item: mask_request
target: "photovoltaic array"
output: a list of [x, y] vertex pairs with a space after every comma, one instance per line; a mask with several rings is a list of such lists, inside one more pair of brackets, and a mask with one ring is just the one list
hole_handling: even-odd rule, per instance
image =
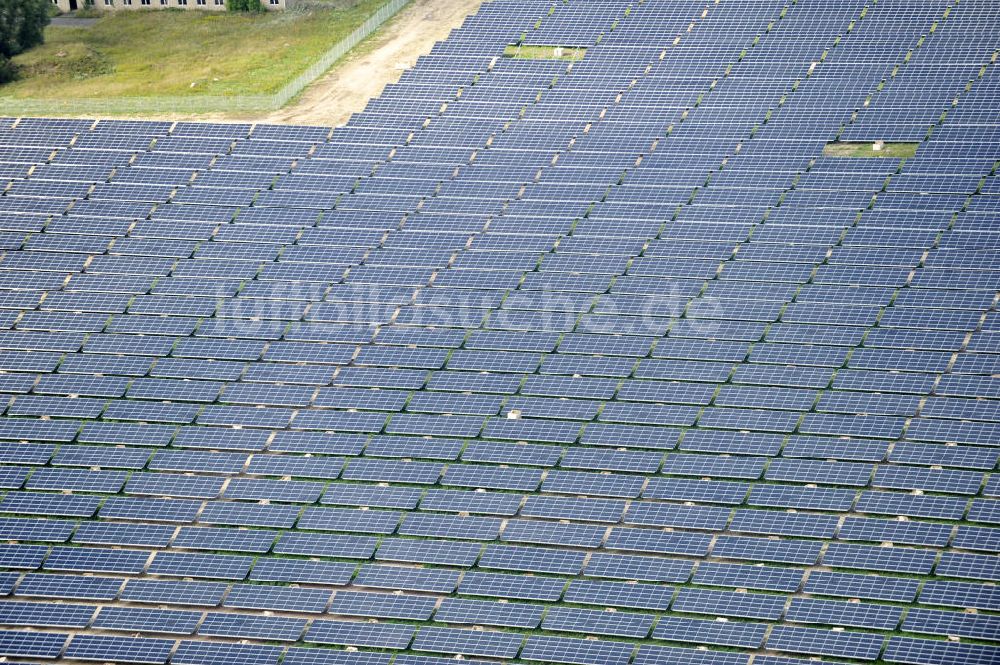
[[504, 662], [585, 665], [795, 665], [818, 662], [977, 665], [1000, 662], [1000, 339], [999, 6], [989, 0], [708, 0], [493, 0], [341, 128], [15, 117], [0, 120], [0, 392], [0, 654], [11, 662], [88, 661], [128, 664], [430, 665]]

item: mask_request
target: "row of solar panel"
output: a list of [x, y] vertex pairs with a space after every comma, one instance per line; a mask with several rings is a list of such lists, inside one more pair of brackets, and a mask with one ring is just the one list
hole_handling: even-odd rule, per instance
[[[345, 509], [308, 509], [298, 522], [300, 528], [321, 531], [479, 540], [606, 549], [653, 553], [703, 556], [711, 550], [712, 538], [702, 533], [673, 533], [668, 535], [648, 529], [599, 527], [588, 524], [559, 524], [529, 520], [502, 520], [490, 517], [459, 517], [418, 513], [409, 516], [398, 529], [399, 513]], [[947, 577], [992, 580], [998, 571], [994, 555], [948, 552], [936, 563], [937, 551], [884, 546], [886, 540], [943, 548], [951, 539], [951, 526], [905, 523], [907, 530], [886, 521], [857, 518], [840, 529], [840, 539], [884, 542], [880, 547], [830, 542], [821, 558], [824, 565], [839, 568], [915, 574], [936, 574]], [[129, 545], [167, 547], [252, 554], [276, 553], [356, 559], [370, 559], [376, 547], [374, 538], [328, 536], [323, 534], [231, 529], [212, 527], [184, 527], [173, 536], [163, 527], [147, 529], [132, 525], [135, 534], [127, 539], [129, 528], [112, 524], [106, 529], [82, 529], [81, 541], [102, 543], [120, 537]], [[244, 579], [253, 559], [159, 551], [150, 563], [151, 551], [62, 547], [49, 548], [38, 545], [4, 545], [2, 561], [5, 567], [14, 569], [117, 573]], [[582, 570], [583, 552], [538, 549], [519, 545], [482, 547], [479, 543], [398, 539], [381, 539], [375, 560], [469, 567], [501, 568], [569, 574]], [[838, 525], [825, 516], [801, 515], [791, 520], [785, 513], [737, 510], [727, 532], [834, 538]], [[666, 521], [674, 528], [712, 529], [713, 509], [705, 506], [689, 507], [681, 520], [664, 514], [685, 512], [683, 507], [658, 505], [655, 515], [628, 519], [626, 523], [654, 526]], [[261, 519], [254, 510], [210, 510], [220, 504], [208, 504], [202, 524], [237, 524], [237, 516], [250, 514], [249, 526], [289, 527], [291, 520]], [[996, 544], [989, 542], [988, 529], [973, 527], [960, 532], [954, 546], [995, 552]], [[30, 519], [25, 526], [5, 519], [6, 524], [32, 541], [31, 530], [67, 531], [74, 524]], [[725, 556], [740, 540], [722, 539], [716, 556]]]
[[[511, 658], [519, 654], [523, 660], [582, 665], [611, 665], [667, 663], [722, 663], [737, 665], [749, 662], [749, 655], [642, 644], [637, 651], [632, 643], [544, 636], [516, 637], [493, 631], [467, 631], [443, 628], [423, 628], [414, 640], [415, 630], [391, 625], [317, 620], [310, 629], [310, 640], [318, 644], [355, 645], [402, 650], [410, 645], [417, 651]], [[0, 635], [0, 652], [15, 656], [93, 660], [156, 664], [199, 665], [223, 662], [264, 664], [281, 662], [304, 663], [394, 663], [398, 665], [439, 665], [448, 661], [405, 655], [346, 653], [338, 651], [282, 647], [198, 641], [185, 641], [97, 635], [74, 636], [67, 647], [68, 633], [4, 631]], [[782, 626], [772, 630], [766, 642], [771, 650], [813, 655], [844, 655], [872, 662], [883, 652], [883, 638], [864, 634]], [[885, 662], [933, 664], [970, 662], [969, 657], [986, 663], [997, 655], [996, 647], [897, 637], [887, 640]]]
[[[661, 478], [644, 482], [641, 477], [606, 472], [550, 471], [539, 488], [539, 475], [529, 469], [511, 470], [511, 480], [503, 479], [503, 467], [467, 466], [455, 468], [444, 482], [445, 487], [528, 491], [538, 489], [553, 494], [580, 494], [593, 497], [669, 499], [738, 506], [745, 501], [749, 487], [746, 482]], [[223, 491], [224, 478], [151, 473], [133, 475], [126, 489], [133, 497], [113, 497], [102, 504], [100, 496], [27, 493], [8, 495], [3, 504], [6, 512], [62, 516], [93, 516], [99, 509], [102, 517], [148, 520], [163, 510], [161, 522], [193, 522], [201, 503], [177, 499], [214, 499]], [[351, 485], [349, 491], [335, 485], [325, 492], [323, 502], [328, 505], [348, 505], [411, 509], [425, 499], [424, 509], [443, 511], [506, 515], [515, 513], [521, 496], [456, 490], [426, 493], [419, 489], [398, 487], [387, 497], [370, 485]], [[929, 496], [878, 491], [862, 491], [853, 505], [854, 512], [875, 515], [899, 515], [947, 520], [961, 519], [967, 512], [971, 521], [995, 523], [995, 501], [975, 501], [953, 496]], [[838, 498], [843, 505], [855, 500], [852, 493], [763, 485], [753, 500], [760, 505], [832, 510], [831, 503]], [[250, 473], [291, 474], [306, 478], [335, 478], [343, 465], [339, 459], [294, 458], [294, 464], [260, 465]], [[385, 482], [431, 481], [419, 476], [439, 473], [433, 464], [425, 463], [381, 464], [358, 472], [352, 479]], [[955, 542], [972, 549], [989, 549], [988, 530], [963, 525], [959, 527]], [[265, 489], [274, 485], [251, 478], [244, 483], [232, 482], [237, 499], [241, 490], [247, 498], [269, 495]], [[997, 496], [995, 476], [984, 489], [985, 496]], [[713, 470], [692, 468], [678, 470], [697, 477]], [[304, 487], [290, 486], [281, 500], [287, 501]], [[729, 464], [721, 476], [735, 476], [737, 465]], [[263, 510], [257, 520], [264, 526], [273, 525]], [[142, 496], [173, 497], [167, 501], [143, 499]], [[209, 511], [220, 522], [222, 507]], [[315, 462], [316, 469], [298, 472]], [[904, 490], [913, 482], [897, 483]], [[230, 505], [228, 511], [241, 509]], [[16, 467], [10, 475], [18, 476]]]
[[[451, 597], [439, 600], [432, 596], [283, 588], [252, 585], [233, 585], [223, 606], [242, 610], [267, 608], [290, 613], [324, 613], [349, 617], [367, 617], [438, 622], [553, 631], [636, 638], [650, 636], [660, 640], [748, 648], [763, 647], [767, 623], [657, 616], [652, 614], [547, 606], [528, 603], [507, 603]], [[42, 628], [95, 628], [103, 630], [180, 635], [198, 635], [272, 641], [298, 641], [311, 621], [296, 615], [289, 616], [172, 610], [39, 602], [10, 601], [0, 606], [0, 625]], [[788, 622], [889, 630], [902, 623], [903, 631], [939, 635], [946, 626], [962, 636], [989, 637], [988, 629], [996, 627], [996, 617], [918, 608], [906, 612], [899, 606], [794, 597], [785, 615]], [[672, 587], [634, 586], [618, 582], [576, 581], [564, 591], [567, 602], [602, 605], [613, 589], [623, 595], [612, 605], [666, 610], [675, 592]], [[698, 602], [693, 593], [681, 593], [676, 599], [687, 611]], [[518, 635], [506, 633], [512, 641]]]
[[[536, 467], [674, 475], [709, 476], [750, 480], [764, 479], [786, 483], [826, 484], [957, 493], [971, 496], [980, 492], [986, 475], [967, 468], [990, 470], [996, 463], [996, 449], [900, 443], [891, 455], [894, 464], [860, 462], [885, 455], [885, 441], [828, 441], [840, 447], [840, 462], [826, 456], [837, 449], [812, 448], [803, 454], [798, 450], [828, 442], [806, 436], [790, 442], [783, 458], [768, 460], [762, 453], [776, 454], [783, 444], [781, 436], [764, 434], [728, 436], [705, 431], [692, 432], [682, 445], [683, 454], [630, 450], [616, 444], [614, 437], [643, 436], [643, 427], [624, 426], [593, 432], [609, 438], [583, 441], [594, 446], [564, 450], [554, 446], [480, 441], [407, 437], [375, 437], [365, 450], [366, 458], [323, 457], [311, 471], [299, 455], [254, 454], [252, 461], [244, 453], [205, 453], [196, 448], [261, 451], [269, 433], [261, 432], [243, 446], [244, 430], [185, 430], [182, 435], [196, 438], [195, 450], [160, 451], [150, 460], [153, 449], [132, 447], [118, 440], [115, 448], [77, 445], [64, 448], [51, 467], [9, 466], [3, 476], [3, 487], [15, 489], [117, 492], [128, 482], [127, 491], [134, 492], [143, 488], [142, 475], [94, 468], [283, 476], [290, 475], [330, 479], [339, 476], [356, 480], [389, 480], [377, 474], [405, 473], [402, 466], [376, 458], [441, 460], [416, 464], [421, 483], [434, 483], [443, 472], [445, 485], [481, 474], [485, 479], [494, 467], [446, 462], [487, 463], [524, 466], [519, 484], [533, 490], [544, 479], [550, 483], [561, 477], [561, 472], [544, 472]], [[360, 437], [297, 437], [290, 435], [275, 441], [270, 451], [305, 452], [297, 442], [323, 455], [361, 454], [367, 443]], [[4, 463], [43, 464], [52, 455], [51, 446], [19, 444], [3, 446]], [[267, 482], [227, 484], [226, 498], [283, 499], [267, 491]], [[677, 432], [652, 430], [648, 434], [662, 437], [644, 447], [674, 448]], [[837, 504], [850, 508], [856, 490], [845, 490]], [[114, 438], [116, 430], [127, 433], [129, 428], [107, 427], [90, 431]], [[301, 497], [300, 502], [314, 502], [320, 493], [292, 494]], [[990, 496], [996, 483], [991, 479], [982, 491]], [[728, 496], [740, 504], [746, 492]], [[945, 452], [952, 454], [944, 467], [940, 463]], [[169, 438], [174, 433], [168, 428], [159, 432]], [[795, 495], [799, 488], [789, 488], [789, 498], [800, 495]], [[205, 436], [219, 433], [214, 440]]]
[[[235, 585], [229, 589], [224, 605], [228, 608], [277, 610], [293, 616], [172, 610], [40, 602], [9, 601], [0, 608], [0, 625], [45, 628], [95, 628], [105, 630], [180, 635], [195, 634], [234, 638], [297, 641], [309, 621], [292, 613], [306, 612], [385, 619], [433, 620], [442, 623], [528, 629], [541, 628], [569, 632], [581, 632], [582, 625], [595, 634], [640, 637], [649, 634], [655, 615], [630, 613], [615, 614], [587, 609], [553, 608], [531, 603], [511, 603], [452, 597], [441, 599], [417, 595], [311, 589], [285, 589], [252, 585]], [[986, 638], [998, 626], [995, 616], [916, 608], [905, 611], [900, 606], [794, 597], [785, 615], [791, 622], [889, 630], [902, 623], [902, 630], [916, 633]], [[766, 623], [696, 619], [687, 617], [662, 617], [655, 622], [654, 639], [757, 649], [763, 645]], [[673, 587], [581, 580], [572, 582], [563, 593], [568, 603], [665, 610], [674, 596]]]
[[[960, 648], [939, 646], [941, 643], [935, 644], [917, 640], [911, 640], [907, 638], [902, 641], [897, 640], [890, 645], [889, 651], [886, 655], [886, 660], [892, 661], [898, 659], [915, 662], [942, 662], [949, 658], [959, 660], [971, 657], [990, 658], [990, 651], [976, 650], [974, 644], [971, 652], [967, 645], [960, 645]], [[735, 662], [746, 662], [746, 656], [723, 656], [721, 652], [709, 652], [700, 654], [696, 652], [670, 649], [658, 649], [654, 647], [644, 647], [645, 651], [640, 651], [635, 662], [702, 662], [719, 662], [725, 657], [727, 663], [730, 658]], [[540, 659], [552, 662], [618, 662], [613, 659], [618, 657], [604, 650], [600, 642], [587, 645], [579, 645], [575, 642], [568, 642], [564, 641], [558, 643], [558, 652]], [[842, 656], [845, 652], [854, 653], [851, 649], [863, 649], [864, 647], [855, 642], [851, 642], [849, 638], [827, 642], [823, 641], [824, 636], [818, 636], [814, 634], [807, 634], [799, 632], [789, 639], [804, 640], [813, 639], [818, 645], [813, 653], [823, 654], [830, 653], [830, 649], [837, 649], [833, 655]], [[971, 592], [967, 587], [949, 586], [944, 593], [958, 595], [967, 600]], [[909, 498], [911, 495], [897, 495], [901, 498], [906, 496], [908, 501], [919, 499], [923, 500], [928, 499], [933, 500], [942, 499], [951, 497], [917, 497]], [[785, 557], [794, 557], [789, 547], [784, 548], [776, 547], [776, 551], [781, 549], [783, 553], [776, 556]], [[806, 205], [811, 205], [818, 200], [825, 202], [828, 198], [817, 199], [811, 198], [801, 201]], [[589, 650], [582, 656], [580, 651], [572, 650], [576, 647], [598, 650], [593, 655]], [[460, 206], [468, 205], [460, 200], [447, 203], [456, 209]], [[758, 657], [755, 662], [764, 663], [770, 659], [776, 662], [780, 660], [768, 657]], [[739, 541], [740, 546], [748, 546], [750, 541], [743, 539]], [[732, 196], [718, 198], [720, 202], [727, 202], [731, 200]], [[501, 581], [497, 578], [489, 581], [495, 585], [502, 585]], [[616, 41], [613, 35], [606, 40], [611, 44]], [[609, 479], [605, 483], [617, 482], [620, 486], [622, 481]], [[534, 657], [529, 653], [527, 654], [522, 653], [522, 657], [529, 658]], [[729, 3], [725, 7], [732, 7], [741, 3]], [[936, 13], [928, 12], [926, 17], [937, 16]], [[942, 200], [941, 205], [952, 205], [952, 203]], [[943, 7], [934, 7], [938, 12], [943, 11]], [[868, 23], [862, 20], [861, 25], [865, 28]], [[850, 8], [855, 11], [860, 10], [860, 6]], [[875, 11], [872, 16], [880, 16], [879, 12]], [[878, 494], [890, 494], [896, 497], [895, 493], [874, 493]], [[725, 554], [724, 546], [718, 552]], [[643, 35], [643, 40], [648, 39], [648, 34]], [[774, 198], [766, 198], [768, 202], [774, 201]], [[779, 642], [776, 648], [780, 650], [782, 648]], [[876, 578], [876, 580], [887, 580], [888, 578]], [[948, 34], [943, 29], [939, 34]], [[623, 658], [628, 661], [628, 654]], [[654, 234], [659, 227], [653, 229]], [[564, 655], [572, 651], [572, 655]], [[834, 17], [831, 22], [839, 19]], [[728, 543], [737, 541], [724, 541]], [[832, 242], [837, 242], [835, 237]], [[819, 552], [817, 548], [816, 552], [817, 556]], [[540, 658], [536, 654], [535, 659]], [[774, 94], [773, 91], [767, 94]], [[933, 237], [928, 240], [933, 241]], [[635, 13], [639, 15], [640, 11]], [[714, 45], [719, 42], [713, 42]], [[795, 229], [793, 233], [799, 230]], [[980, 600], [975, 602], [984, 602]], [[624, 25], [628, 24], [627, 20]], [[825, 19], [827, 17], [819, 17]]]

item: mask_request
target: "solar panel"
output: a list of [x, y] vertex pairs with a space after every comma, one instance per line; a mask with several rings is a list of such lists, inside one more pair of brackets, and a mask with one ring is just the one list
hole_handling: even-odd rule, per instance
[[361, 646], [395, 649], [406, 648], [411, 642], [414, 632], [414, 627], [398, 624], [378, 624], [349, 621], [315, 620], [307, 632], [306, 641], [321, 644]]
[[683, 642], [747, 648], [759, 648], [763, 643], [767, 625], [759, 623], [720, 621], [713, 621], [675, 617], [663, 617], [657, 624], [653, 634], [654, 638]]
[[0, 118], [0, 389], [8, 397], [0, 428], [0, 568], [0, 654], [13, 659], [127, 662], [412, 665], [499, 661], [616, 665], [800, 665], [810, 659], [961, 665], [996, 661], [998, 514], [996, 257], [995, 15], [985, 3], [907, 5], [617, 2], [555, 3], [496, 0], [484, 4], [341, 127]]
[[361, 592], [339, 592], [335, 596], [329, 611], [333, 614], [348, 616], [423, 620], [429, 619], [434, 610], [435, 604], [434, 599], [419, 596]]
[[94, 627], [111, 630], [128, 631], [143, 633], [160, 633], [182, 635], [189, 635], [193, 634], [202, 618], [201, 612], [170, 610], [161, 610], [136, 607], [103, 607], [93, 623]]
[[265, 665], [278, 662], [281, 652], [279, 647], [271, 646], [244, 644], [221, 643], [205, 641], [182, 640], [171, 658], [171, 662], [184, 663], [191, 665], [204, 665], [211, 662], [222, 663], [251, 663], [257, 665]]
[[500, 627], [523, 628], [535, 628], [540, 624], [544, 606], [524, 603], [508, 603], [458, 598], [448, 598], [441, 603], [434, 615], [436, 621], [454, 624], [490, 625]]
[[632, 645], [628, 643], [598, 640], [591, 640], [557, 637], [532, 636], [528, 638], [521, 652], [521, 657], [530, 661], [565, 663], [580, 665], [596, 665], [600, 663], [611, 665], [628, 663], [632, 650]]
[[126, 660], [130, 662], [158, 664], [166, 662], [174, 645], [172, 640], [107, 636], [99, 635], [80, 635], [73, 638], [64, 655], [68, 658], [84, 660]]
[[495, 631], [428, 627], [420, 630], [413, 644], [413, 649], [419, 651], [453, 653], [466, 655], [508, 658], [515, 656], [520, 649], [523, 638], [520, 634]]
[[768, 638], [767, 643], [770, 648], [777, 650], [811, 654], [844, 655], [863, 660], [874, 660], [882, 650], [883, 639], [882, 635], [861, 633], [824, 631], [813, 629], [778, 626]]

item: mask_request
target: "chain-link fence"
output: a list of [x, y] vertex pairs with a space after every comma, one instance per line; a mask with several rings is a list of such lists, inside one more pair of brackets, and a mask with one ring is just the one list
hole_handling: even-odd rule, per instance
[[39, 116], [90, 115], [134, 115], [162, 113], [198, 113], [264, 111], [280, 108], [322, 75], [337, 61], [366, 38], [407, 4], [411, 0], [390, 0], [353, 32], [332, 47], [308, 68], [274, 94], [224, 96], [220, 95], [161, 96], [78, 99], [20, 99], [0, 97], [0, 114], [12, 116], [32, 115]]

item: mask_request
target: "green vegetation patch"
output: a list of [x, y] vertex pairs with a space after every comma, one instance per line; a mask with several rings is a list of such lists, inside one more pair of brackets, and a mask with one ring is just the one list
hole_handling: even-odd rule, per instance
[[831, 157], [854, 158], [912, 158], [921, 144], [917, 142], [884, 142], [879, 150], [875, 149], [876, 144], [869, 142], [831, 142], [824, 147], [824, 155]]
[[578, 47], [543, 45], [510, 44], [504, 49], [504, 56], [516, 59], [545, 60], [556, 60], [577, 61], [583, 59], [586, 53], [587, 49], [583, 47]]
[[94, 25], [85, 28], [50, 26], [45, 30], [45, 44], [13, 58], [21, 79], [0, 87], [0, 98], [42, 98], [85, 99], [119, 97], [219, 95], [223, 96], [272, 94], [304, 71], [336, 43], [342, 40], [385, 4], [386, 0], [332, 0], [310, 3], [305, 8], [255, 14], [182, 10], [127, 11], [104, 14]]

